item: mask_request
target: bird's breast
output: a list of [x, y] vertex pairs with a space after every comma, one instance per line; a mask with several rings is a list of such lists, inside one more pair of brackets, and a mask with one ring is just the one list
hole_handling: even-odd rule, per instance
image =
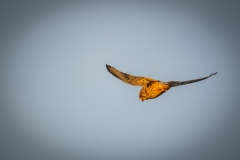
[[171, 86], [165, 83], [161, 82], [153, 82], [150, 86], [146, 88], [146, 91], [149, 99], [152, 99], [157, 97], [169, 90]]

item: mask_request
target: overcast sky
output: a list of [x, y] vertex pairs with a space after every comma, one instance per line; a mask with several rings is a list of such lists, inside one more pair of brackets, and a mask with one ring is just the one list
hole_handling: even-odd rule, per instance
[[[99, 2], [49, 3], [40, 1], [36, 3], [27, 3], [21, 2], [1, 5], [1, 65], [1, 78], [0, 82], [1, 90], [1, 138], [3, 143], [0, 144], [4, 149], [0, 151], [4, 159], [12, 159], [21, 157], [25, 159], [160, 159], [240, 159], [239, 149], [240, 145], [239, 136], [239, 88], [239, 25], [237, 4], [208, 2], [196, 4], [176, 3], [138, 2]], [[162, 81], [182, 81], [205, 77], [216, 71], [218, 75], [197, 83], [172, 88], [158, 98], [141, 102], [137, 95], [141, 88], [129, 85], [112, 76], [105, 68], [106, 63], [122, 71], [133, 75], [150, 77]]]

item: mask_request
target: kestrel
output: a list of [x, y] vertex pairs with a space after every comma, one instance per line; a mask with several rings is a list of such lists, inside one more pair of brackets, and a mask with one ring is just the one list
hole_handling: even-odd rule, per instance
[[217, 74], [217, 72], [213, 73], [210, 75], [206, 77], [192, 80], [184, 81], [172, 81], [164, 82], [150, 78], [146, 77], [139, 76], [135, 76], [125, 73], [122, 72], [109, 65], [105, 64], [107, 69], [111, 74], [124, 82], [134, 86], [142, 86], [142, 88], [139, 93], [139, 96], [140, 100], [144, 101], [145, 100], [152, 99], [156, 98], [167, 91], [172, 87], [174, 87], [187, 84], [196, 82], [204, 80], [212, 76]]

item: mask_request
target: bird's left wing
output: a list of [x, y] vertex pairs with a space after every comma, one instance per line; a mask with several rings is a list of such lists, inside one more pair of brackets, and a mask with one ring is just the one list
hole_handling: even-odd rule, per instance
[[153, 79], [144, 77], [136, 76], [131, 75], [120, 71], [111, 66], [106, 64], [106, 67], [107, 69], [112, 75], [126, 83], [127, 83], [134, 86], [143, 86], [147, 84], [143, 82], [145, 81], [143, 80], [149, 80], [147, 81], [155, 80]]

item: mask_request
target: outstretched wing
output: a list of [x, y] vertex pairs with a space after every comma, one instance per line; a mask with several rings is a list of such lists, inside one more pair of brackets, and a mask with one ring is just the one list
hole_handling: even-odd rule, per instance
[[171, 86], [174, 87], [187, 84], [193, 83], [204, 80], [212, 76], [217, 74], [219, 72], [214, 72], [216, 73], [213, 73], [210, 75], [206, 77], [192, 80], [184, 81], [173, 81], [167, 82], [173, 85]]
[[130, 75], [131, 74], [124, 73], [120, 71], [119, 71], [113, 67], [109, 65], [106, 64], [106, 67], [107, 69], [112, 75], [126, 83], [127, 83], [134, 86], [142, 86], [146, 84], [145, 82], [144, 84], [144, 80], [149, 80], [150, 78], [143, 77]]

